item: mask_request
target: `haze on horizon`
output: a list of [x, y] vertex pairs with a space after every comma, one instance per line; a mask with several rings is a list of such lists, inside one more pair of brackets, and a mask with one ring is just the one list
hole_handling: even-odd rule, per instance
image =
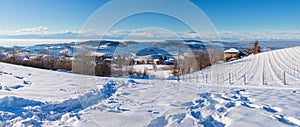
[[[300, 40], [300, 19], [299, 15], [300, 11], [298, 7], [300, 1], [294, 0], [249, 0], [245, 1], [233, 0], [226, 1], [218, 0], [190, 0], [205, 13], [214, 25], [223, 40], [234, 40], [238, 41], [245, 40]], [[88, 31], [81, 31], [81, 29], [88, 19], [97, 9], [103, 7], [109, 0], [91, 0], [87, 1], [75, 0], [45, 0], [41, 1], [33, 0], [21, 1], [23, 0], [4, 0], [0, 2], [0, 18], [5, 20], [0, 20], [0, 39], [75, 39], [77, 38], [79, 33], [88, 35], [85, 38], [97, 38], [104, 34], [92, 30]], [[163, 34], [166, 37], [172, 38], [173, 36], [167, 33], [143, 31], [143, 28], [152, 27], [163, 28], [190, 39], [194, 39], [193, 32], [180, 21], [169, 16], [149, 13], [132, 16], [123, 20], [115, 27], [110, 32], [108, 38], [115, 39], [125, 36], [129, 34], [133, 34], [138, 30], [146, 34], [138, 34], [141, 38], [150, 35], [159, 38], [158, 36]], [[210, 33], [198, 33], [204, 38], [209, 39]], [[139, 5], [143, 7], [148, 5]], [[129, 6], [132, 3], [128, 2]], [[187, 14], [190, 12], [183, 12]]]

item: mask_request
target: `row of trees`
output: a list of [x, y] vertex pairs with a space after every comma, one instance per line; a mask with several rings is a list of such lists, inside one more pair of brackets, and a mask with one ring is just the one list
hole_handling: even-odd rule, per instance
[[179, 77], [183, 75], [198, 71], [206, 67], [216, 63], [222, 60], [223, 60], [224, 56], [223, 52], [221, 50], [215, 49], [210, 49], [206, 50], [201, 50], [193, 51], [191, 56], [189, 57], [185, 57], [182, 59], [177, 59], [177, 60], [174, 65], [172, 72], [173, 75], [176, 76], [179, 81]]
[[21, 60], [19, 56], [14, 56], [6, 58], [1, 57], [0, 60], [0, 62], [10, 63], [12, 64], [28, 66], [37, 68], [48, 69], [56, 70], [61, 69], [68, 71], [71, 71], [72, 69], [72, 61], [69, 59], [59, 60], [61, 59], [45, 59], [44, 60], [43, 55], [38, 55], [40, 56], [36, 56], [36, 57], [29, 60]]

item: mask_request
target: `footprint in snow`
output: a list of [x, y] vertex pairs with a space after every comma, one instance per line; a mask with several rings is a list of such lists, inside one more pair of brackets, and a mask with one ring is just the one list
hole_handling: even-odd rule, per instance
[[135, 80], [131, 79], [130, 79], [126, 82], [131, 83], [137, 83]]
[[298, 91], [294, 90], [292, 91], [290, 92], [292, 93], [300, 93]]
[[219, 97], [222, 98], [222, 99], [227, 101], [231, 101], [232, 99], [222, 95], [222, 96]]
[[262, 109], [268, 112], [274, 113], [278, 112], [276, 109], [268, 105], [264, 105], [263, 104]]
[[4, 74], [10, 75], [14, 75], [11, 73], [5, 72]]
[[221, 113], [226, 111], [227, 110], [223, 107], [221, 107], [216, 110], [220, 113]]
[[191, 113], [191, 117], [192, 116], [196, 119], [202, 119], [202, 115], [200, 111], [193, 111], [189, 113]]
[[161, 112], [157, 111], [154, 111], [150, 109], [148, 110], [147, 111], [147, 112], [155, 114], [159, 114]]
[[17, 85], [9, 87], [13, 89], [18, 89], [23, 87], [25, 86], [20, 85]]
[[23, 80], [23, 84], [27, 85], [31, 85], [32, 83], [29, 81]]
[[272, 116], [275, 117], [279, 122], [292, 126], [300, 126], [300, 120], [297, 119], [293, 117], [290, 117], [282, 115], [281, 115], [276, 114]]
[[5, 89], [3, 90], [10, 91], [12, 90], [8, 87], [6, 86], [2, 87]]
[[260, 106], [252, 104], [250, 104], [246, 102], [245, 102], [240, 105], [242, 105], [246, 107], [253, 108], [261, 109], [268, 112], [272, 114], [272, 115], [269, 116], [273, 118], [274, 118], [280, 122], [284, 124], [286, 124], [290, 126], [300, 126], [300, 120], [297, 119], [293, 117], [286, 116], [282, 114], [278, 114], [276, 113], [281, 112], [281, 109], [279, 108], [268, 105], [264, 105]]
[[257, 105], [255, 105], [250, 102], [245, 102], [241, 103], [241, 105], [246, 107], [249, 108], [259, 108], [259, 106]]
[[74, 85], [73, 83], [68, 85], [72, 86], [77, 86], [79, 85], [75, 84]]
[[245, 102], [246, 100], [246, 102], [250, 101], [248, 97], [242, 96], [240, 96], [240, 100]]
[[14, 77], [18, 79], [23, 79], [25, 77], [15, 75]]
[[58, 89], [61, 91], [67, 92], [67, 90], [60, 88], [62, 89]]
[[233, 92], [240, 95], [242, 93], [240, 92], [245, 92], [247, 90], [243, 89], [238, 90]]
[[237, 105], [233, 102], [228, 102], [230, 103], [225, 104], [225, 107], [230, 108], [235, 107]]

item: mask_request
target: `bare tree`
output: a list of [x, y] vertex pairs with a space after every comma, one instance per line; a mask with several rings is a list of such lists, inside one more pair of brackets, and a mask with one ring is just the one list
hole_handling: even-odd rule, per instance
[[260, 49], [260, 47], [257, 39], [254, 43], [253, 48], [253, 54], [256, 54], [261, 52]]
[[72, 69], [73, 73], [76, 73], [88, 75], [95, 75], [95, 68], [96, 64], [95, 61], [95, 57], [93, 57], [88, 49], [89, 48], [87, 48], [83, 46], [81, 46], [80, 51], [80, 52], [76, 57], [75, 55], [75, 59], [73, 61]]

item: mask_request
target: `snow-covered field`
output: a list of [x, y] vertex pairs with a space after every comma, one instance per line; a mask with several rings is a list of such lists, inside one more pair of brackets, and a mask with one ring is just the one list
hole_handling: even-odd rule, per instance
[[0, 126], [106, 126], [153, 126], [157, 127], [162, 126], [203, 126], [208, 127], [215, 126], [220, 127], [225, 126], [234, 127], [247, 126], [251, 127], [256, 126], [300, 126], [300, 54], [300, 47], [294, 47], [292, 48], [282, 49], [249, 56], [242, 59], [231, 62], [216, 65], [195, 73], [181, 77], [181, 81], [164, 79], [141, 79], [109, 78], [88, 76], [44, 70], [8, 64], [0, 63]]

